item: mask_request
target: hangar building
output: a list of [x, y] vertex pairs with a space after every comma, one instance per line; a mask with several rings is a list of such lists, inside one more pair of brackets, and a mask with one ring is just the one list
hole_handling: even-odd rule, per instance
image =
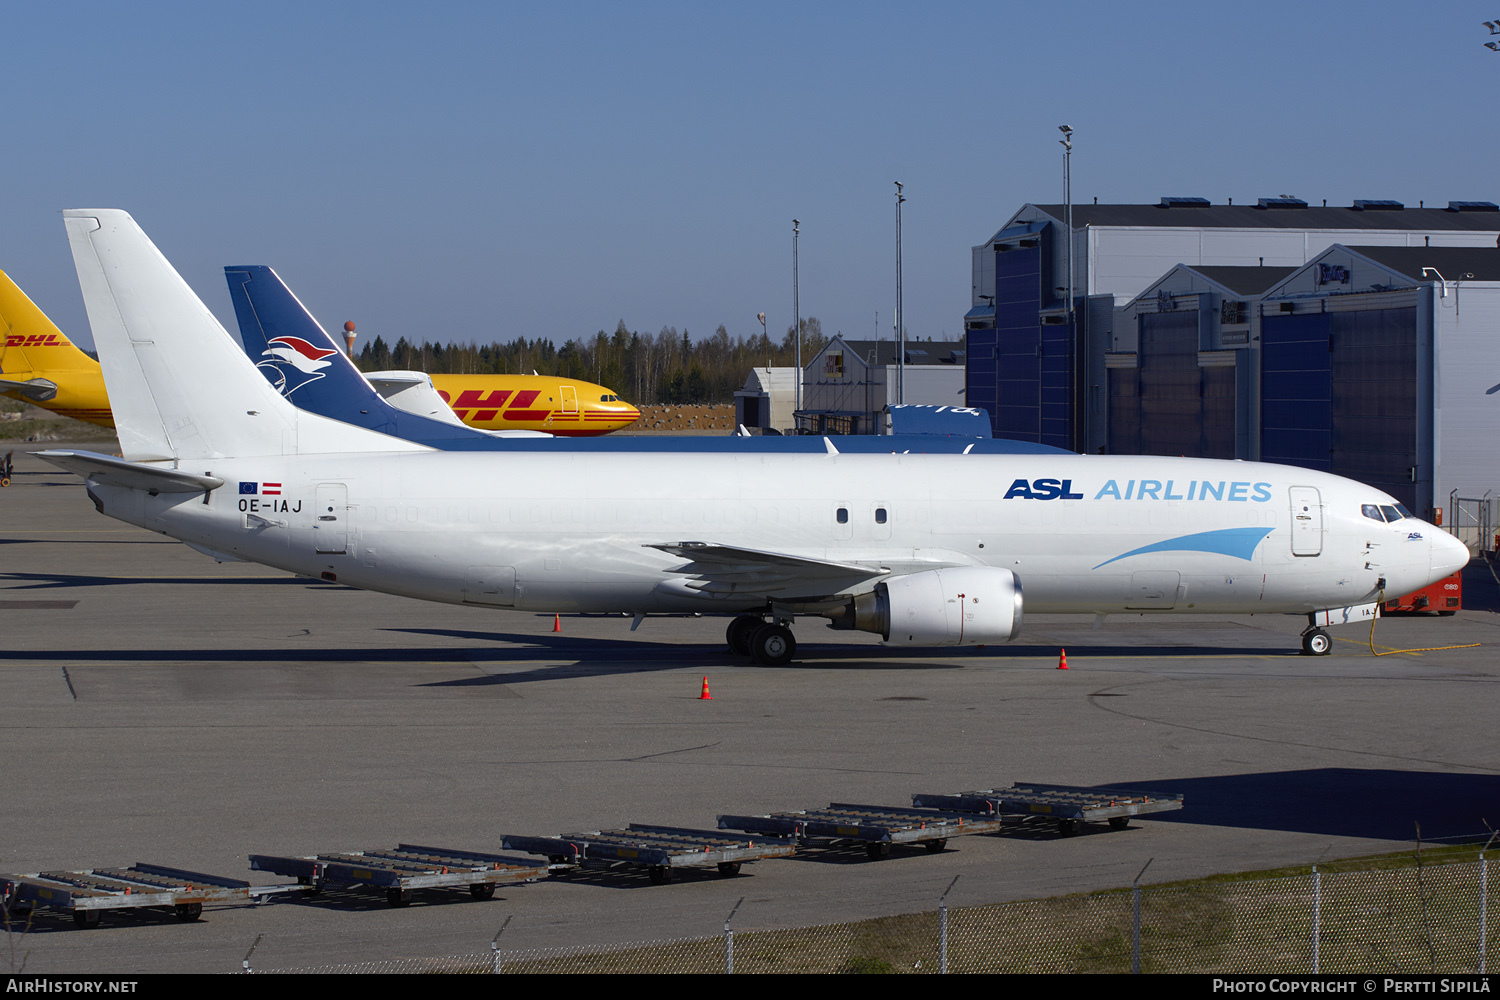
[[[1151, 435], [1165, 433], [1152, 416], [1170, 411], [1174, 384], [1205, 392], [1199, 414], [1210, 426], [1198, 453], [1223, 453], [1230, 397], [1238, 415], [1232, 432], [1236, 457], [1253, 457], [1258, 440], [1259, 372], [1251, 315], [1255, 284], [1275, 282], [1275, 269], [1300, 269], [1333, 245], [1404, 248], [1495, 248], [1500, 237], [1500, 207], [1488, 202], [1449, 202], [1444, 208], [1407, 207], [1395, 201], [1360, 200], [1347, 207], [1312, 206], [1296, 197], [1260, 198], [1255, 205], [1213, 204], [1202, 198], [1164, 198], [1156, 205], [1074, 205], [1069, 239], [1064, 205], [1023, 205], [987, 242], [973, 248], [971, 308], [965, 318], [968, 351], [965, 390], [967, 405], [989, 410], [995, 435], [1091, 452], [1110, 447], [1116, 419], [1123, 450], [1137, 433], [1135, 448], [1191, 453]], [[1185, 311], [1190, 299], [1203, 327], [1217, 300], [1222, 329], [1199, 333], [1197, 372], [1188, 372], [1181, 340], [1169, 332], [1188, 328], [1186, 318], [1162, 316], [1140, 323], [1147, 316]], [[1111, 372], [1129, 372], [1129, 355], [1135, 353], [1138, 429], [1129, 429], [1130, 407], [1111, 396]], [[1170, 308], [1154, 308], [1138, 299], [1149, 288], [1173, 298]], [[1114, 376], [1125, 394], [1129, 377]], [[1072, 298], [1068, 293], [1071, 255]], [[1116, 324], [1136, 322], [1128, 331]]]

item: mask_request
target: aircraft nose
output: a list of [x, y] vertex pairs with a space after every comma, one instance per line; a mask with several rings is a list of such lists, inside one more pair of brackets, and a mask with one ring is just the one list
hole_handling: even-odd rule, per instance
[[1471, 557], [1468, 546], [1455, 537], [1442, 529], [1436, 528], [1432, 531], [1431, 566], [1433, 574], [1439, 578], [1445, 577], [1457, 572], [1467, 565]]

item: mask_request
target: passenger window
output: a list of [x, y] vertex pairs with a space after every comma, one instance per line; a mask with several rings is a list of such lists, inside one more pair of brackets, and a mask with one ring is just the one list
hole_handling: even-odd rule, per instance
[[887, 509], [882, 507], [875, 510], [875, 523], [879, 524], [883, 524], [887, 523]]
[[1364, 504], [1362, 507], [1362, 514], [1368, 518], [1378, 521], [1384, 522], [1379, 506], [1372, 504]]
[[849, 520], [849, 514], [848, 509], [844, 507], [837, 508], [836, 519], [839, 524], [846, 524]]

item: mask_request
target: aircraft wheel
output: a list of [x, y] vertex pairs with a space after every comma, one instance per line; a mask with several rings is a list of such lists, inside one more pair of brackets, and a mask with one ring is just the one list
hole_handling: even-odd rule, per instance
[[768, 666], [778, 666], [788, 664], [795, 655], [796, 643], [793, 635], [789, 629], [777, 623], [765, 623], [755, 630], [750, 637], [750, 653], [755, 663]]
[[765, 623], [760, 617], [749, 615], [741, 615], [733, 619], [726, 630], [726, 638], [730, 651], [738, 655], [750, 655], [751, 649], [750, 643], [752, 634]]
[[1329, 654], [1331, 650], [1331, 638], [1327, 632], [1321, 629], [1313, 629], [1302, 636], [1302, 650], [1304, 655], [1320, 656]]

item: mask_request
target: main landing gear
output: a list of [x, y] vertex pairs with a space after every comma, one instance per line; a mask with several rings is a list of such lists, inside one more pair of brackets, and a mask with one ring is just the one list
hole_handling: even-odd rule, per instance
[[1331, 650], [1331, 637], [1327, 632], [1320, 628], [1313, 627], [1302, 634], [1302, 655], [1317, 656], [1328, 655]]
[[732, 620], [726, 631], [726, 639], [731, 651], [740, 655], [748, 655], [757, 665], [780, 666], [789, 663], [796, 654], [796, 641], [790, 629], [779, 622], [767, 622], [757, 615], [741, 615]]

